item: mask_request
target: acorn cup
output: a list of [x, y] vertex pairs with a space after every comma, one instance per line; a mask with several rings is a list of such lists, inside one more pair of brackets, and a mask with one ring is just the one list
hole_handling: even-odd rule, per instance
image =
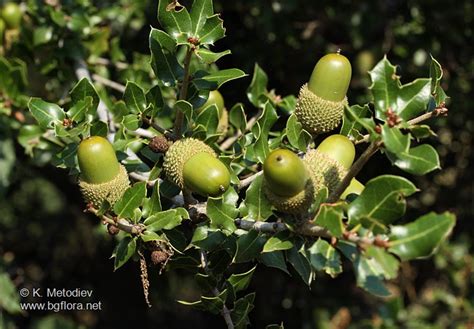
[[295, 110], [295, 114], [298, 120], [302, 125], [304, 129], [314, 135], [329, 132], [338, 126], [343, 116], [344, 111], [344, 107], [348, 104], [346, 95], [351, 78], [352, 70], [349, 60], [339, 53], [325, 55], [317, 62], [310, 78], [309, 82], [301, 87], [299, 96]]
[[99, 136], [92, 136], [82, 141], [79, 146], [77, 152], [79, 166], [81, 173], [79, 179], [79, 185], [84, 198], [87, 203], [91, 203], [95, 207], [99, 208], [105, 200], [113, 206], [123, 195], [130, 185], [129, 179], [125, 167], [118, 162], [113, 146], [104, 138]]
[[206, 197], [217, 197], [223, 194], [230, 186], [230, 174], [226, 166], [218, 159], [216, 154], [213, 149], [202, 141], [192, 138], [186, 138], [177, 141], [170, 146], [165, 155], [163, 166], [164, 171], [168, 179], [182, 189], [187, 189], [200, 195]]
[[268, 155], [263, 164], [263, 176], [264, 174], [263, 186], [264, 192], [267, 198], [278, 211], [291, 214], [303, 214], [307, 212], [313, 200], [315, 193], [315, 187], [306, 167], [303, 161], [295, 154], [289, 150], [285, 149], [276, 149]]
[[304, 161], [317, 185], [321, 186], [322, 185], [328, 188], [329, 194], [334, 191], [346, 175], [354, 160], [355, 156], [355, 148], [353, 143], [345, 136], [336, 134], [337, 135], [332, 135], [323, 140], [319, 146], [315, 150], [311, 150], [307, 152], [304, 158]]

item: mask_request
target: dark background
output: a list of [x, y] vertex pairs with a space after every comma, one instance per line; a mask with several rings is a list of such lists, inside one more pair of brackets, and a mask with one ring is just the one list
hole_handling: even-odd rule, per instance
[[[404, 303], [403, 311], [391, 316], [393, 302], [372, 297], [357, 288], [350, 264], [343, 264], [346, 271], [335, 280], [321, 274], [309, 289], [299, 280], [274, 269], [259, 266], [249, 289], [257, 292], [255, 308], [251, 315], [252, 328], [262, 328], [269, 324], [283, 322], [286, 328], [372, 328], [395, 327], [472, 328], [474, 300], [472, 265], [474, 192], [471, 148], [473, 127], [472, 91], [474, 70], [472, 29], [474, 12], [472, 1], [465, 0], [452, 3], [444, 1], [335, 1], [329, 2], [294, 0], [238, 0], [215, 2], [216, 11], [222, 13], [228, 37], [217, 43], [217, 50], [230, 49], [233, 54], [220, 61], [220, 68], [238, 67], [251, 75], [247, 78], [227, 84], [221, 90], [229, 107], [236, 102], [246, 100], [245, 92], [256, 61], [269, 75], [269, 86], [281, 95], [296, 94], [303, 83], [307, 81], [318, 58], [339, 48], [354, 64], [353, 81], [348, 95], [350, 103], [370, 100], [367, 88], [370, 82], [363, 68], [358, 67], [360, 52], [370, 53], [374, 60], [371, 67], [386, 54], [392, 63], [398, 64], [403, 84], [429, 74], [430, 53], [438, 60], [445, 69], [444, 86], [449, 97], [449, 117], [434, 120], [433, 125], [439, 139], [433, 138], [431, 142], [440, 154], [443, 170], [423, 177], [409, 177], [422, 191], [410, 199], [407, 219], [431, 211], [454, 211], [459, 218], [449, 244], [443, 245], [436, 257], [403, 265], [398, 279], [389, 285]], [[148, 309], [144, 301], [137, 263], [131, 262], [113, 273], [113, 261], [109, 259], [115, 244], [113, 238], [105, 234], [97, 219], [82, 212], [82, 200], [74, 180], [64, 171], [50, 166], [34, 167], [19, 147], [16, 152], [18, 158], [12, 184], [0, 202], [0, 261], [19, 287], [45, 287], [93, 289], [93, 301], [102, 301], [102, 312], [66, 312], [58, 314], [35, 312], [10, 318], [10, 327], [47, 329], [60, 328], [224, 328], [223, 318], [194, 310], [176, 303], [177, 299], [191, 300], [199, 295], [191, 276], [179, 271], [167, 272], [160, 276], [155, 268], [150, 270], [152, 308]], [[148, 53], [148, 25], [158, 27], [155, 0], [147, 4], [146, 21], [139, 33], [132, 33], [123, 39], [128, 59], [135, 52]], [[363, 182], [381, 173], [403, 174], [378, 154], [364, 169], [359, 178]]]

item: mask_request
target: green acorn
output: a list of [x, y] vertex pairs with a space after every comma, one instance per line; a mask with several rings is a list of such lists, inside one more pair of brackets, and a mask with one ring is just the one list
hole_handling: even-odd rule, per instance
[[77, 150], [78, 161], [80, 170], [79, 186], [86, 202], [91, 203], [98, 208], [106, 200], [112, 205], [121, 198], [123, 194], [130, 184], [127, 172], [124, 166], [119, 163], [112, 145], [104, 138], [99, 136], [92, 136], [82, 141]]
[[347, 103], [346, 93], [350, 82], [352, 71], [351, 65], [348, 59], [339, 53], [324, 55], [317, 63], [310, 78], [309, 82], [301, 87], [297, 104], [295, 110], [295, 114], [298, 120], [307, 131], [314, 135], [331, 131], [338, 126], [343, 116], [344, 108]]
[[8, 29], [16, 29], [20, 27], [23, 14], [19, 5], [13, 2], [10, 2], [5, 4], [1, 11], [1, 16], [5, 22]]
[[270, 153], [265, 160], [263, 166], [264, 183], [263, 184], [265, 194], [268, 199], [275, 207], [279, 211], [292, 214], [302, 214], [308, 210], [313, 199], [315, 189], [312, 181], [304, 163], [298, 156], [289, 150], [285, 149], [277, 149]]
[[314, 150], [308, 151], [304, 157], [304, 161], [308, 168], [313, 179], [317, 186], [322, 185], [326, 186], [331, 194], [346, 175], [355, 158], [355, 148], [352, 142], [345, 136], [336, 134], [328, 137]]
[[186, 188], [203, 196], [209, 196], [216, 197], [222, 195], [228, 188], [230, 184], [230, 174], [226, 166], [218, 159], [216, 154], [213, 149], [202, 141], [192, 138], [187, 138], [178, 141], [172, 144], [167, 151], [164, 160], [163, 169], [168, 179], [177, 185], [182, 189]]

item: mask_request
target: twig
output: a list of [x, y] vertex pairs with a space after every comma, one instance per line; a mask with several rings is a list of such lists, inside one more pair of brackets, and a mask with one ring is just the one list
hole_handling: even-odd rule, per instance
[[260, 171], [256, 173], [249, 176], [244, 179], [241, 180], [238, 186], [238, 190], [240, 190], [248, 186], [257, 178], [264, 172], [262, 171]]
[[[223, 305], [221, 313], [226, 323], [228, 329], [234, 329], [234, 325], [231, 317], [231, 313], [230, 311], [225, 304], [225, 301], [223, 301]], [[201, 265], [206, 274], [209, 274], [208, 264], [206, 252], [201, 249], [200, 251], [201, 261]], [[217, 297], [219, 296], [219, 292], [217, 288], [215, 286], [212, 290], [213, 295]]]
[[332, 192], [327, 201], [328, 203], [332, 203], [337, 201], [345, 190], [349, 185], [352, 179], [356, 176], [371, 157], [375, 153], [376, 153], [383, 143], [380, 141], [373, 141], [369, 146], [361, 155], [351, 167], [347, 173], [344, 178], [334, 191]]
[[166, 137], [170, 139], [174, 139], [175, 136], [170, 132], [157, 124], [152, 120], [148, 118], [144, 117], [143, 119], [142, 117], [143, 122], [144, 122], [162, 134]]
[[[193, 51], [193, 47], [188, 47], [185, 59], [184, 60], [184, 75], [182, 84], [180, 90], [178, 100], [186, 100], [188, 91], [188, 87], [190, 79], [190, 73], [189, 71], [190, 63]], [[177, 140], [181, 138], [183, 122], [184, 122], [184, 114], [179, 108], [177, 111], [174, 126], [174, 135]]]
[[[433, 111], [425, 113], [408, 121], [407, 120], [408, 125], [412, 126], [427, 120], [433, 117], [443, 116], [447, 115], [448, 111], [447, 107], [446, 109], [444, 102], [438, 107], [433, 110]], [[355, 142], [356, 145], [368, 142], [370, 140], [370, 136], [371, 135], [367, 134], [363, 136], [363, 138]]]
[[244, 132], [243, 133], [240, 129], [237, 133], [223, 141], [220, 146], [220, 151], [224, 151], [231, 147], [244, 133], [248, 131], [254, 126], [261, 114], [261, 111], [259, 111], [256, 116], [253, 117], [248, 121]]
[[108, 79], [97, 74], [92, 74], [92, 79], [105, 86], [109, 87], [118, 91], [122, 93], [125, 92], [126, 87], [123, 85], [114, 81]]
[[139, 128], [135, 130], [127, 130], [127, 133], [137, 136], [149, 139], [151, 139], [156, 136], [155, 135], [154, 133], [142, 128]]
[[98, 57], [88, 62], [93, 65], [101, 65], [114, 66], [118, 69], [123, 70], [128, 68], [129, 66], [129, 64], [124, 62], [117, 61], [113, 61], [113, 63], [111, 60], [104, 58]]
[[97, 216], [101, 218], [104, 223], [105, 224], [109, 224], [127, 233], [134, 235], [138, 235], [145, 231], [146, 227], [142, 224], [132, 224], [125, 219], [121, 218], [112, 218], [106, 215], [98, 216], [98, 210], [92, 206], [88, 205], [86, 209], [86, 211], [90, 212]]

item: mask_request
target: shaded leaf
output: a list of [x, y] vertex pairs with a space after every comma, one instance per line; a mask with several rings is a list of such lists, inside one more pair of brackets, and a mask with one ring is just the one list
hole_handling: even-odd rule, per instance
[[290, 144], [304, 153], [306, 151], [309, 144], [312, 140], [312, 136], [307, 131], [302, 128], [302, 124], [299, 122], [294, 114], [291, 114], [287, 121], [286, 128], [286, 135]]
[[268, 267], [273, 267], [279, 269], [288, 274], [289, 274], [286, 263], [285, 258], [284, 252], [282, 251], [272, 251], [274, 252], [262, 253], [259, 257], [259, 261]]
[[123, 98], [127, 106], [131, 113], [140, 113], [144, 112], [147, 107], [147, 102], [145, 94], [143, 90], [140, 86], [133, 82], [127, 81], [125, 89]]
[[324, 271], [332, 277], [336, 277], [340, 273], [342, 272], [342, 268], [340, 256], [336, 249], [332, 246], [326, 241], [322, 239], [318, 239], [312, 246], [307, 249], [308, 255], [312, 266], [315, 270], [320, 271]]
[[423, 175], [440, 168], [440, 163], [438, 154], [436, 150], [430, 145], [426, 144], [421, 145], [417, 146], [410, 149], [406, 152], [394, 154], [390, 153], [386, 154], [392, 163], [401, 169], [411, 174], [418, 175]]
[[207, 207], [207, 214], [211, 221], [211, 228], [221, 229], [224, 233], [229, 234], [233, 233], [236, 229], [234, 219], [238, 216], [239, 212], [236, 206], [238, 199], [238, 195], [233, 188], [229, 188], [224, 194], [221, 198], [208, 198]]
[[262, 253], [267, 253], [280, 250], [287, 250], [292, 248], [294, 244], [290, 240], [288, 232], [279, 232], [279, 233], [271, 237], [267, 241], [264, 246]]
[[252, 80], [247, 90], [247, 96], [249, 100], [254, 106], [258, 107], [260, 104], [259, 100], [261, 95], [268, 93], [267, 89], [268, 79], [267, 75], [256, 62], [254, 69]]
[[237, 251], [234, 257], [233, 262], [235, 263], [239, 263], [251, 261], [257, 257], [261, 252], [265, 243], [265, 239], [258, 231], [252, 230], [240, 236], [237, 241]]
[[337, 204], [322, 204], [314, 220], [314, 223], [319, 226], [326, 228], [333, 236], [337, 237], [341, 237], [344, 230], [343, 220], [344, 214], [344, 203], [339, 203]]
[[115, 261], [114, 262], [114, 271], [116, 270], [125, 264], [132, 256], [135, 252], [136, 248], [136, 237], [131, 237], [127, 236], [122, 239], [118, 244], [114, 252]]
[[264, 221], [269, 218], [272, 214], [272, 207], [267, 199], [264, 194], [263, 183], [263, 175], [259, 175], [250, 185], [246, 192], [245, 203], [248, 212], [247, 217], [257, 221]]
[[313, 276], [312, 275], [311, 266], [309, 261], [305, 254], [303, 253], [304, 249], [299, 251], [297, 249], [295, 245], [294, 247], [286, 251], [288, 261], [293, 267], [300, 276], [303, 281], [309, 286], [311, 284]]
[[233, 288], [235, 293], [239, 292], [240, 291], [246, 290], [252, 278], [254, 271], [255, 273], [256, 266], [254, 266], [254, 267], [246, 272], [237, 274], [232, 274], [227, 281], [231, 284]]

